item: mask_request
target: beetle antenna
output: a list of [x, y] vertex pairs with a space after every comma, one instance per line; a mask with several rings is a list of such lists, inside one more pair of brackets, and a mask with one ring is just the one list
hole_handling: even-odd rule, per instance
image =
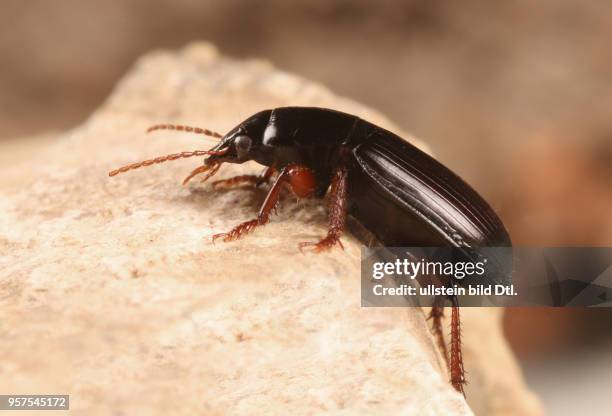
[[228, 148], [218, 151], [203, 151], [199, 150], [188, 152], [184, 152], [166, 155], [143, 161], [127, 165], [115, 170], [111, 171], [108, 175], [112, 177], [113, 176], [126, 172], [130, 170], [134, 170], [139, 168], [175, 160], [182, 158], [187, 158], [197, 156], [205, 156], [212, 155], [221, 156], [228, 152]]
[[149, 127], [145, 132], [149, 133], [156, 130], [168, 130], [183, 131], [197, 134], [201, 134], [217, 138], [221, 138], [224, 136], [214, 131], [204, 128], [188, 126], [184, 125], [172, 124], [159, 124]]

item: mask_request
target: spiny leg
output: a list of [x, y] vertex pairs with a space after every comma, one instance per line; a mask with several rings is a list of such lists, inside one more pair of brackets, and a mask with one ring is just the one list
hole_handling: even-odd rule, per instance
[[329, 206], [329, 223], [327, 236], [317, 243], [305, 242], [298, 244], [301, 251], [304, 247], [313, 246], [314, 252], [320, 252], [331, 248], [336, 244], [343, 248], [340, 237], [345, 227], [347, 211], [348, 168], [342, 164], [335, 169], [331, 182]]
[[456, 297], [452, 297], [451, 339], [450, 366], [451, 382], [455, 389], [465, 395], [463, 387], [466, 383], [461, 347], [461, 337], [460, 322], [458, 301]]
[[271, 213], [273, 212], [279, 201], [280, 194], [283, 184], [287, 182], [290, 178], [289, 172], [292, 166], [288, 166], [282, 170], [268, 193], [266, 198], [260, 210], [257, 218], [249, 221], [244, 222], [235, 227], [230, 231], [226, 233], [215, 234], [212, 238], [214, 243], [215, 239], [222, 238], [225, 242], [235, 240], [252, 231], [258, 226], [266, 224], [269, 221]]
[[444, 308], [443, 304], [444, 298], [442, 297], [436, 297], [434, 300], [434, 304], [431, 308], [428, 318], [432, 320], [432, 331], [435, 337], [441, 352], [444, 357], [447, 367], [450, 372], [450, 366], [447, 347], [446, 343], [444, 339], [442, 319], [444, 318]]
[[212, 183], [213, 189], [217, 190], [222, 189], [227, 189], [243, 185], [247, 185], [257, 187], [269, 181], [275, 171], [275, 168], [271, 166], [264, 169], [264, 171], [259, 175], [241, 175], [226, 179], [216, 181]]

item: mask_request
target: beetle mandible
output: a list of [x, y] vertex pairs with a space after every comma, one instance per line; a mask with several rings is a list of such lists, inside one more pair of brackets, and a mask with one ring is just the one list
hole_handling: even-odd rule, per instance
[[[351, 215], [386, 246], [446, 246], [462, 248], [485, 246], [511, 246], [510, 238], [500, 219], [482, 197], [454, 173], [433, 158], [393, 133], [353, 115], [329, 109], [312, 107], [283, 107], [257, 112], [223, 135], [201, 128], [167, 124], [153, 126], [148, 131], [163, 129], [193, 132], [219, 138], [219, 143], [210, 150], [177, 153], [128, 165], [110, 172], [110, 176], [149, 165], [194, 156], [206, 156], [203, 164], [192, 171], [183, 183], [202, 173], [205, 181], [213, 176], [223, 163], [242, 163], [253, 160], [266, 167], [262, 175], [245, 175], [214, 182], [212, 187], [219, 188], [247, 184], [256, 186], [275, 179], [256, 218], [242, 223], [228, 232], [214, 235], [212, 239], [234, 240], [267, 223], [279, 200], [282, 187], [288, 184], [298, 197], [323, 197], [329, 193], [329, 223], [327, 235], [318, 242], [300, 243], [300, 249], [311, 246], [317, 252], [341, 245], [340, 238], [345, 226], [347, 215]], [[462, 393], [465, 382], [461, 350], [458, 301], [452, 296], [451, 345], [449, 368], [452, 385]], [[449, 360], [442, 334], [442, 306], [437, 302], [432, 308], [430, 317], [445, 358]]]

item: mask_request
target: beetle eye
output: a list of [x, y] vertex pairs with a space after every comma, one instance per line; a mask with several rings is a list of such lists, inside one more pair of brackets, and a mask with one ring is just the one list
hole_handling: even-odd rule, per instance
[[246, 136], [239, 136], [234, 140], [234, 144], [238, 158], [241, 158], [247, 154], [250, 149], [252, 141], [250, 137]]

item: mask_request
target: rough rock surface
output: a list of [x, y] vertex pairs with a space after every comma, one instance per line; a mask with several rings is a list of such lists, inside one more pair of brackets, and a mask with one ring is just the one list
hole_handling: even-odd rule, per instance
[[[223, 132], [257, 110], [284, 105], [315, 105], [342, 109], [394, 129], [383, 116], [349, 100], [336, 97], [323, 87], [276, 70], [262, 61], [238, 62], [221, 57], [210, 45], [196, 44], [178, 53], [152, 53], [139, 61], [103, 106], [82, 125], [59, 136], [57, 141], [21, 160], [5, 163], [0, 179], [0, 386], [1, 393], [70, 393], [72, 415], [239, 414], [472, 414], [467, 402], [448, 385], [446, 371], [420, 309], [359, 308], [359, 242], [349, 235], [343, 238], [346, 249], [316, 256], [299, 254], [297, 242], [316, 240], [325, 233], [326, 211], [319, 203], [286, 198], [272, 223], [239, 242], [212, 244], [209, 237], [255, 215], [264, 193], [241, 189], [214, 193], [207, 183], [182, 187], [179, 182], [200, 160], [178, 161], [109, 179], [106, 172], [123, 164], [176, 151], [206, 149], [213, 143], [200, 136], [167, 132], [146, 136], [143, 129], [152, 123], [171, 122], [200, 125]], [[539, 414], [537, 401], [528, 392], [501, 335], [497, 312], [469, 311], [465, 325], [466, 359], [471, 381], [467, 396], [474, 409], [485, 414]], [[255, 165], [223, 167], [219, 177], [259, 170]]]

